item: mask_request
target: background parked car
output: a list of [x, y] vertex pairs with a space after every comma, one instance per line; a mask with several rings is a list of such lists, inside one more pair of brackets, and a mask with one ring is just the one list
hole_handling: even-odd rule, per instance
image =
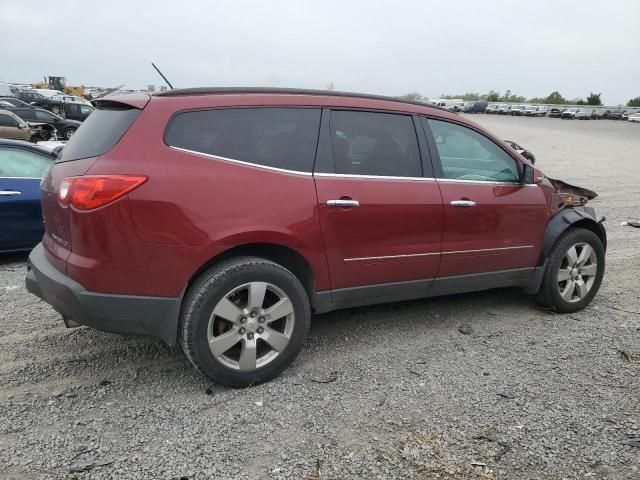
[[46, 97], [42, 94], [32, 90], [21, 90], [23, 91], [18, 91], [15, 95], [18, 99], [23, 101], [29, 104], [37, 101], [44, 100]]
[[55, 114], [67, 119], [76, 120], [82, 122], [93, 112], [94, 108], [90, 103], [85, 101], [81, 103], [77, 102], [64, 102], [55, 100], [53, 99], [46, 99], [34, 103], [34, 105], [45, 109]]
[[524, 114], [527, 116], [544, 116], [547, 114], [548, 110], [546, 106], [531, 106], [526, 109], [525, 110]]
[[574, 117], [575, 119], [582, 120], [591, 120], [591, 113], [586, 111], [587, 110], [579, 110], [575, 112]]
[[74, 120], [65, 119], [46, 110], [41, 108], [29, 107], [31, 108], [19, 108], [11, 109], [14, 113], [24, 120], [30, 123], [44, 123], [52, 126], [62, 138], [69, 140], [81, 124], [81, 122]]
[[31, 129], [28, 123], [9, 110], [0, 110], [0, 138], [5, 139], [9, 139], [29, 141], [33, 138], [35, 131]]
[[640, 123], [640, 112], [636, 112], [629, 115], [628, 120], [629, 122], [633, 122]]
[[516, 116], [520, 116], [524, 115], [524, 112], [526, 107], [523, 105], [513, 105], [510, 110], [509, 113], [512, 115]]
[[575, 108], [568, 108], [562, 112], [561, 117], [563, 119], [574, 119], [576, 114], [577, 113], [579, 109]]
[[615, 109], [610, 111], [607, 117], [608, 119], [617, 120], [622, 120], [623, 110], [619, 109]]
[[505, 104], [501, 105], [500, 105], [497, 110], [497, 113], [501, 115], [504, 115], [508, 114], [511, 108], [511, 105]]
[[489, 104], [485, 110], [486, 115], [487, 114], [490, 114], [497, 113], [497, 109], [498, 109], [500, 105], [498, 104]]
[[551, 118], [560, 118], [562, 115], [562, 110], [558, 108], [551, 108], [548, 113], [548, 116]]
[[0, 140], [0, 226], [0, 252], [31, 250], [41, 240], [44, 232], [40, 202], [40, 181], [47, 173], [56, 158], [56, 154], [44, 148], [25, 142], [6, 140]]
[[465, 104], [462, 111], [468, 113], [484, 113], [489, 103], [485, 101], [471, 101], [469, 102], [465, 102]]
[[0, 102], [4, 102], [10, 104], [10, 107], [27, 107], [30, 105], [29, 104], [25, 102], [14, 97], [0, 97]]
[[629, 112], [625, 111], [623, 111], [621, 117], [622, 120], [627, 121], [629, 117]]

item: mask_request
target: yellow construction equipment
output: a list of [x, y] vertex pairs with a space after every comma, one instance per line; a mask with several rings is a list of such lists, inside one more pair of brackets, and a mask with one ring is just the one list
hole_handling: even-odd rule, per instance
[[44, 82], [37, 83], [31, 84], [32, 88], [37, 89], [49, 89], [58, 90], [70, 95], [75, 95], [80, 97], [84, 96], [85, 86], [66, 86], [66, 77], [50, 76], [48, 77], [44, 77]]

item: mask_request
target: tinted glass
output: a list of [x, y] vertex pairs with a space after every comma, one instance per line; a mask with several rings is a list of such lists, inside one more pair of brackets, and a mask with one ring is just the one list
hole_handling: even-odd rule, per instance
[[93, 112], [94, 109], [91, 107], [86, 105], [82, 105], [78, 108], [80, 108], [80, 113], [84, 115], [88, 115]]
[[46, 111], [42, 110], [36, 110], [35, 113], [36, 119], [41, 122], [54, 122], [59, 119], [58, 118], [52, 114]]
[[35, 121], [36, 119], [35, 113], [35, 109], [21, 109], [13, 111], [15, 114], [24, 120], [29, 121]]
[[434, 136], [443, 172], [443, 178], [449, 179], [502, 182], [518, 182], [519, 176], [516, 161], [491, 140], [468, 128], [448, 122], [433, 120], [428, 120], [428, 124]]
[[266, 108], [253, 108], [215, 109], [180, 113], [173, 118], [166, 132], [165, 141], [168, 145], [193, 151], [266, 166], [298, 171], [312, 172], [320, 120], [320, 110], [305, 108]]
[[0, 147], [0, 177], [12, 177], [41, 178], [45, 176], [53, 162], [51, 158], [28, 151], [16, 148]]
[[0, 114], [0, 126], [11, 127], [16, 127], [19, 125], [18, 124], [15, 119], [8, 115], [2, 114]]
[[331, 111], [331, 135], [333, 147], [336, 173], [344, 174], [417, 177], [422, 175], [419, 150], [414, 126], [411, 116], [381, 113], [349, 111]]
[[141, 111], [134, 108], [127, 109], [97, 108], [81, 125], [63, 149], [57, 162], [62, 162], [103, 155], [113, 148], [135, 120]]

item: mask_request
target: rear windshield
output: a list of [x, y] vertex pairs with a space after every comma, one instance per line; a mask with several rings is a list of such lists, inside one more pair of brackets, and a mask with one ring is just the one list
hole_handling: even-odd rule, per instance
[[91, 113], [71, 138], [62, 150], [56, 163], [103, 155], [113, 148], [139, 115], [140, 110], [133, 108], [98, 108]]

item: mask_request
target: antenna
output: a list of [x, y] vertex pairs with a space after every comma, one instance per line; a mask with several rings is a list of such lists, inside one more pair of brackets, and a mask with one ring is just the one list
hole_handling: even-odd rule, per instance
[[150, 63], [167, 84], [170, 88], [171, 89], [175, 88], [172, 85], [163, 74], [156, 65], [152, 62]]

